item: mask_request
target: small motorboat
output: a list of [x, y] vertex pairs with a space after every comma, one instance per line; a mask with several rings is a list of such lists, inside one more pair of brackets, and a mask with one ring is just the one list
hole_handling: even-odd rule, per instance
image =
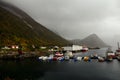
[[37, 58], [40, 59], [38, 60], [42, 61], [43, 56], [41, 56]]
[[66, 55], [67, 56], [64, 56], [65, 61], [69, 61], [70, 59], [70, 57]]
[[46, 56], [40, 56], [38, 59], [41, 61], [46, 61], [48, 57]]
[[67, 51], [64, 55], [67, 56], [69, 56], [70, 59], [73, 59], [73, 53], [71, 51]]
[[58, 60], [58, 57], [52, 57], [54, 58], [51, 60], [56, 61]]
[[50, 57], [47, 58], [47, 62], [48, 60], [49, 62], [53, 60], [53, 57], [48, 56]]
[[118, 55], [117, 58], [118, 61], [120, 61], [120, 55]]
[[110, 61], [109, 62], [113, 61], [113, 57], [111, 56], [107, 56], [106, 59], [106, 61]]
[[82, 57], [78, 56], [76, 59], [79, 61], [83, 60], [82, 59]]
[[80, 56], [76, 57], [75, 56], [74, 61], [81, 61], [82, 59], [82, 57]]
[[104, 62], [106, 60], [104, 58], [99, 56], [98, 59], [99, 62]]
[[86, 56], [82, 59], [85, 61], [90, 61], [90, 57], [88, 56]]
[[120, 49], [118, 49], [117, 51], [116, 49], [115, 55], [118, 56], [120, 55]]
[[57, 60], [62, 61], [64, 61], [64, 57], [58, 57]]
[[90, 58], [93, 59], [98, 59], [98, 57], [97, 53], [95, 53], [91, 55]]
[[88, 48], [87, 47], [83, 47], [81, 50], [81, 52], [87, 52], [88, 50]]
[[63, 55], [63, 53], [57, 52], [55, 54], [56, 57], [62, 57]]

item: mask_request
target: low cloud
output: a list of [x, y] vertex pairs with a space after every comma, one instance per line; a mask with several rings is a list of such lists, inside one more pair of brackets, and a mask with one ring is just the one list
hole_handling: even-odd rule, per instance
[[33, 18], [38, 22], [39, 22], [44, 25], [48, 28], [58, 33], [62, 36], [68, 39], [81, 39], [89, 35], [90, 34], [95, 33], [105, 40], [107, 43], [107, 39], [112, 39], [115, 35], [119, 35], [120, 33], [120, 22], [120, 4], [119, 6], [120, 1], [118, 0], [3, 0], [14, 5], [22, 9], [26, 12]]

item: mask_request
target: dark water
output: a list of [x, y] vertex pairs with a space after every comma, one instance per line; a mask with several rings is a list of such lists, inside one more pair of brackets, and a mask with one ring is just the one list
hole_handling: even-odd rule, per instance
[[[23, 61], [0, 61], [0, 80], [4, 80], [4, 79], [9, 77], [10, 78], [16, 80], [120, 80], [120, 62], [116, 60], [115, 60], [112, 62], [97, 62], [97, 60], [93, 60], [90, 62], [86, 62], [82, 61], [78, 62], [71, 61], [57, 62], [41, 62], [34, 60], [27, 60]], [[82, 53], [75, 54], [78, 55], [83, 56], [88, 55], [94, 53], [98, 53], [98, 55], [102, 55], [103, 57], [105, 54], [105, 50], [107, 49], [102, 49], [98, 50], [93, 50], [88, 52], [90, 53], [80, 54]]]

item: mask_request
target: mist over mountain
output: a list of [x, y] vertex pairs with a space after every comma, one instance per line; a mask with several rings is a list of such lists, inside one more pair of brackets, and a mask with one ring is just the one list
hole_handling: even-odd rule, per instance
[[92, 48], [98, 47], [102, 48], [100, 47], [107, 47], [108, 45], [95, 34], [92, 34], [90, 35], [85, 38], [80, 40], [81, 39], [72, 40], [71, 42], [74, 44], [84, 45]]
[[24, 12], [18, 8], [14, 6], [7, 3], [1, 2], [0, 0], [0, 45], [10, 45], [21, 44], [26, 46], [31, 45], [42, 45], [40, 46], [45, 45], [47, 46], [52, 45], [64, 45], [69, 43], [69, 42], [60, 36], [49, 30], [42, 25], [38, 23], [34, 20], [28, 15]]

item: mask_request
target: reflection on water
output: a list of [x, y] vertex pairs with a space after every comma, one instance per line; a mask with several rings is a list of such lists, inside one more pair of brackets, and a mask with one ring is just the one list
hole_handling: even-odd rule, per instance
[[84, 57], [85, 56], [90, 56], [92, 54], [96, 53], [100, 56], [105, 57], [107, 55], [105, 55], [107, 48], [103, 48], [101, 49], [89, 50], [90, 51], [83, 53], [85, 52], [81, 53], [76, 54], [76, 55]]
[[[95, 61], [97, 60], [93, 60], [90, 62], [83, 62], [85, 61], [77, 62], [72, 61], [56, 62], [40, 62], [36, 60], [26, 60], [24, 61], [0, 61], [0, 80], [120, 80], [119, 73], [120, 75], [120, 62], [116, 60], [115, 60], [112, 62], [102, 62], [102, 63]], [[104, 56], [105, 54], [105, 50], [103, 49], [99, 49], [101, 50], [93, 50], [87, 53], [77, 53], [76, 55], [84, 56], [87, 55], [94, 53], [99, 53], [97, 54]]]

